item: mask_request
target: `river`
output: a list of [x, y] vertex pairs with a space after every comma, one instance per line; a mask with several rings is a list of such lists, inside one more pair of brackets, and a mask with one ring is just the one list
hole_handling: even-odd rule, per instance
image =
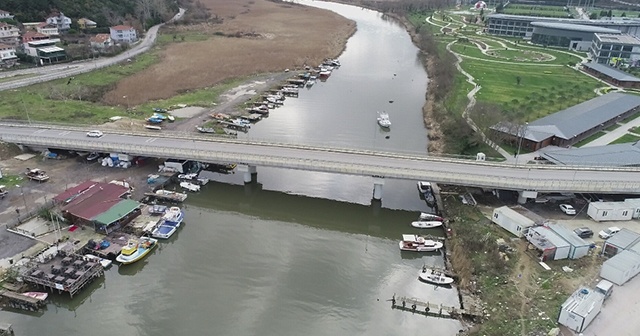
[[[415, 181], [385, 181], [383, 202], [371, 202], [372, 177], [359, 177], [258, 167], [257, 183], [243, 184], [241, 174], [212, 174], [213, 179], [200, 194], [191, 194], [185, 205], [186, 223], [169, 241], [165, 241], [146, 259], [128, 266], [114, 266], [99, 280], [72, 299], [55, 294], [43, 313], [0, 312], [0, 322], [12, 323], [17, 335], [67, 336], [72, 335], [299, 335], [455, 335], [460, 328], [459, 321], [412, 314], [391, 309], [388, 301], [394, 293], [452, 306], [459, 304], [455, 288], [436, 287], [419, 282], [416, 277], [422, 265], [443, 266], [443, 259], [439, 253], [421, 255], [399, 252], [397, 243], [402, 233], [417, 232], [408, 225], [426, 205], [418, 196]], [[403, 29], [372, 11], [332, 3], [304, 2], [333, 10], [357, 22], [359, 31], [349, 40], [345, 53], [339, 58], [343, 65], [325, 82], [319, 83], [256, 125], [247, 136], [264, 139], [399, 151], [425, 152], [427, 142], [421, 114], [427, 77], [418, 59], [418, 52]], [[381, 131], [375, 121], [377, 109], [390, 112], [393, 125], [389, 133]], [[442, 234], [437, 229], [430, 234]]]

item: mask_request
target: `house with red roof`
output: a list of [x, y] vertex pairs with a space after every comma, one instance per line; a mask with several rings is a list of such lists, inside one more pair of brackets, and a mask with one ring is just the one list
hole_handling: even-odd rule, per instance
[[92, 226], [97, 232], [107, 234], [122, 227], [141, 214], [141, 203], [126, 198], [130, 192], [129, 188], [117, 184], [89, 181], [85, 181], [79, 185], [66, 190], [62, 193], [54, 197], [54, 201], [61, 206], [63, 216], [75, 225], [82, 226]]
[[110, 35], [108, 34], [98, 34], [90, 38], [90, 44], [92, 48], [99, 49], [105, 49], [110, 47], [113, 46], [113, 42]]
[[136, 31], [133, 27], [124, 25], [118, 25], [116, 26], [110, 27], [110, 35], [112, 40], [116, 43], [132, 43], [137, 41], [137, 35]]

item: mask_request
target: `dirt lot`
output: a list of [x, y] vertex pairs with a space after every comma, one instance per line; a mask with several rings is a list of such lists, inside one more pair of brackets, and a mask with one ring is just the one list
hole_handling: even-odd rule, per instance
[[[171, 43], [161, 51], [161, 61], [140, 73], [119, 82], [115, 89], [105, 94], [104, 101], [110, 104], [137, 104], [152, 100], [170, 97], [182, 92], [211, 86], [228, 79], [245, 77], [251, 75], [272, 72], [280, 72], [287, 68], [299, 68], [306, 64], [316, 65], [328, 57], [337, 57], [343, 50], [347, 40], [355, 31], [355, 23], [329, 11], [292, 4], [284, 4], [263, 0], [201, 0], [211, 11], [213, 18], [217, 17], [223, 23], [215, 23], [213, 19], [208, 22], [195, 25], [171, 27], [170, 34], [187, 34], [191, 32], [197, 32], [212, 36], [208, 40], [202, 41]], [[124, 101], [123, 95], [129, 101]], [[240, 37], [227, 37], [231, 35]]]

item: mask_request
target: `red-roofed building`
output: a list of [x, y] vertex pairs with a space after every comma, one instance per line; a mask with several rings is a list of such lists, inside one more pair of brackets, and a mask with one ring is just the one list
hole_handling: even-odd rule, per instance
[[113, 44], [111, 37], [109, 34], [98, 34], [90, 38], [90, 44], [92, 48], [101, 49], [105, 49], [111, 47]]
[[110, 27], [110, 35], [112, 40], [117, 43], [121, 42], [128, 43], [132, 43], [137, 41], [137, 36], [136, 31], [133, 27], [129, 26], [121, 25]]
[[22, 36], [22, 43], [25, 44], [32, 41], [43, 40], [49, 39], [50, 38], [46, 35], [33, 31], [27, 31], [29, 32], [25, 32]]

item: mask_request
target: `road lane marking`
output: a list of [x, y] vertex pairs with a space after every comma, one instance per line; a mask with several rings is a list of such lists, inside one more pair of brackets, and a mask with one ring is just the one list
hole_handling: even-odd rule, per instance
[[72, 132], [70, 131], [65, 131], [58, 134], [61, 135], [66, 135]]
[[155, 142], [153, 141], [157, 140], [157, 138], [150, 138], [145, 141], [147, 143]]

